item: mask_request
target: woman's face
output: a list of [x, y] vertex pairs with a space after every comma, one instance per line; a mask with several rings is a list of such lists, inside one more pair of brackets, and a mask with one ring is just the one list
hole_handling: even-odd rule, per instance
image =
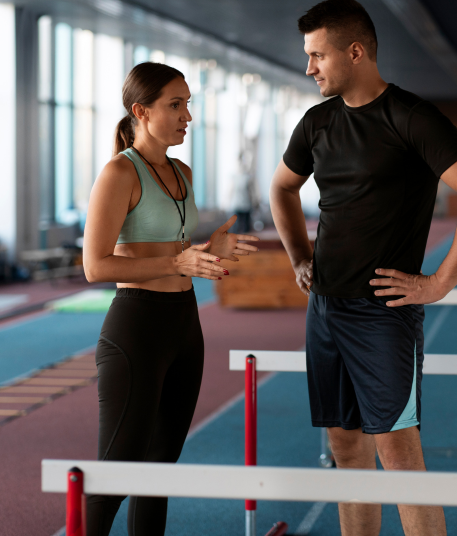
[[145, 108], [145, 114], [147, 117], [147, 122], [142, 122], [147, 129], [149, 135], [164, 145], [171, 146], [182, 144], [185, 138], [187, 125], [192, 119], [188, 109], [188, 104], [190, 97], [190, 92], [187, 84], [184, 79], [179, 76], [165, 86], [162, 91], [162, 95], [155, 101], [151, 107]]

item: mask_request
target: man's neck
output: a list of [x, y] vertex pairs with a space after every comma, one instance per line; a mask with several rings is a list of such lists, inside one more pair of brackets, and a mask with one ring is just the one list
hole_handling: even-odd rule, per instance
[[348, 107], [359, 107], [368, 104], [373, 101], [383, 93], [387, 89], [388, 85], [377, 73], [373, 78], [369, 77], [365, 78], [370, 80], [367, 84], [365, 81], [354, 84], [354, 86], [346, 91], [341, 96]]

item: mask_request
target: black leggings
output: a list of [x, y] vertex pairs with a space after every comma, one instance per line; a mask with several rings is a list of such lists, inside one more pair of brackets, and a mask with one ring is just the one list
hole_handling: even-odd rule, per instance
[[[122, 288], [117, 291], [102, 328], [96, 354], [99, 383], [99, 439], [98, 460], [165, 462], [177, 462], [191, 423], [199, 393], [203, 368], [204, 347], [194, 290], [175, 293], [150, 291], [142, 289]], [[130, 497], [128, 517], [128, 536], [163, 536], [166, 524], [167, 498]], [[108, 536], [116, 513], [125, 497], [115, 496], [88, 496], [87, 501], [87, 536]]]

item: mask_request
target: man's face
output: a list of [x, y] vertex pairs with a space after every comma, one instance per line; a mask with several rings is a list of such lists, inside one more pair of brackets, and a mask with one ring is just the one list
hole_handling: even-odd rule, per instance
[[306, 73], [309, 76], [313, 76], [319, 86], [321, 95], [327, 97], [338, 95], [342, 95], [346, 89], [350, 86], [352, 75], [352, 63], [348, 51], [340, 51], [329, 41], [327, 29], [323, 28], [310, 33], [305, 34], [305, 44], [304, 49], [309, 58], [308, 67]]

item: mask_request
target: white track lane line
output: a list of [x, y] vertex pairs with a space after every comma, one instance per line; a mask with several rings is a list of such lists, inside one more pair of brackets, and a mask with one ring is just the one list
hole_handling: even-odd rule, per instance
[[319, 517], [322, 513], [328, 503], [324, 502], [315, 502], [297, 528], [294, 532], [294, 536], [305, 536], [309, 535], [315, 523]]

